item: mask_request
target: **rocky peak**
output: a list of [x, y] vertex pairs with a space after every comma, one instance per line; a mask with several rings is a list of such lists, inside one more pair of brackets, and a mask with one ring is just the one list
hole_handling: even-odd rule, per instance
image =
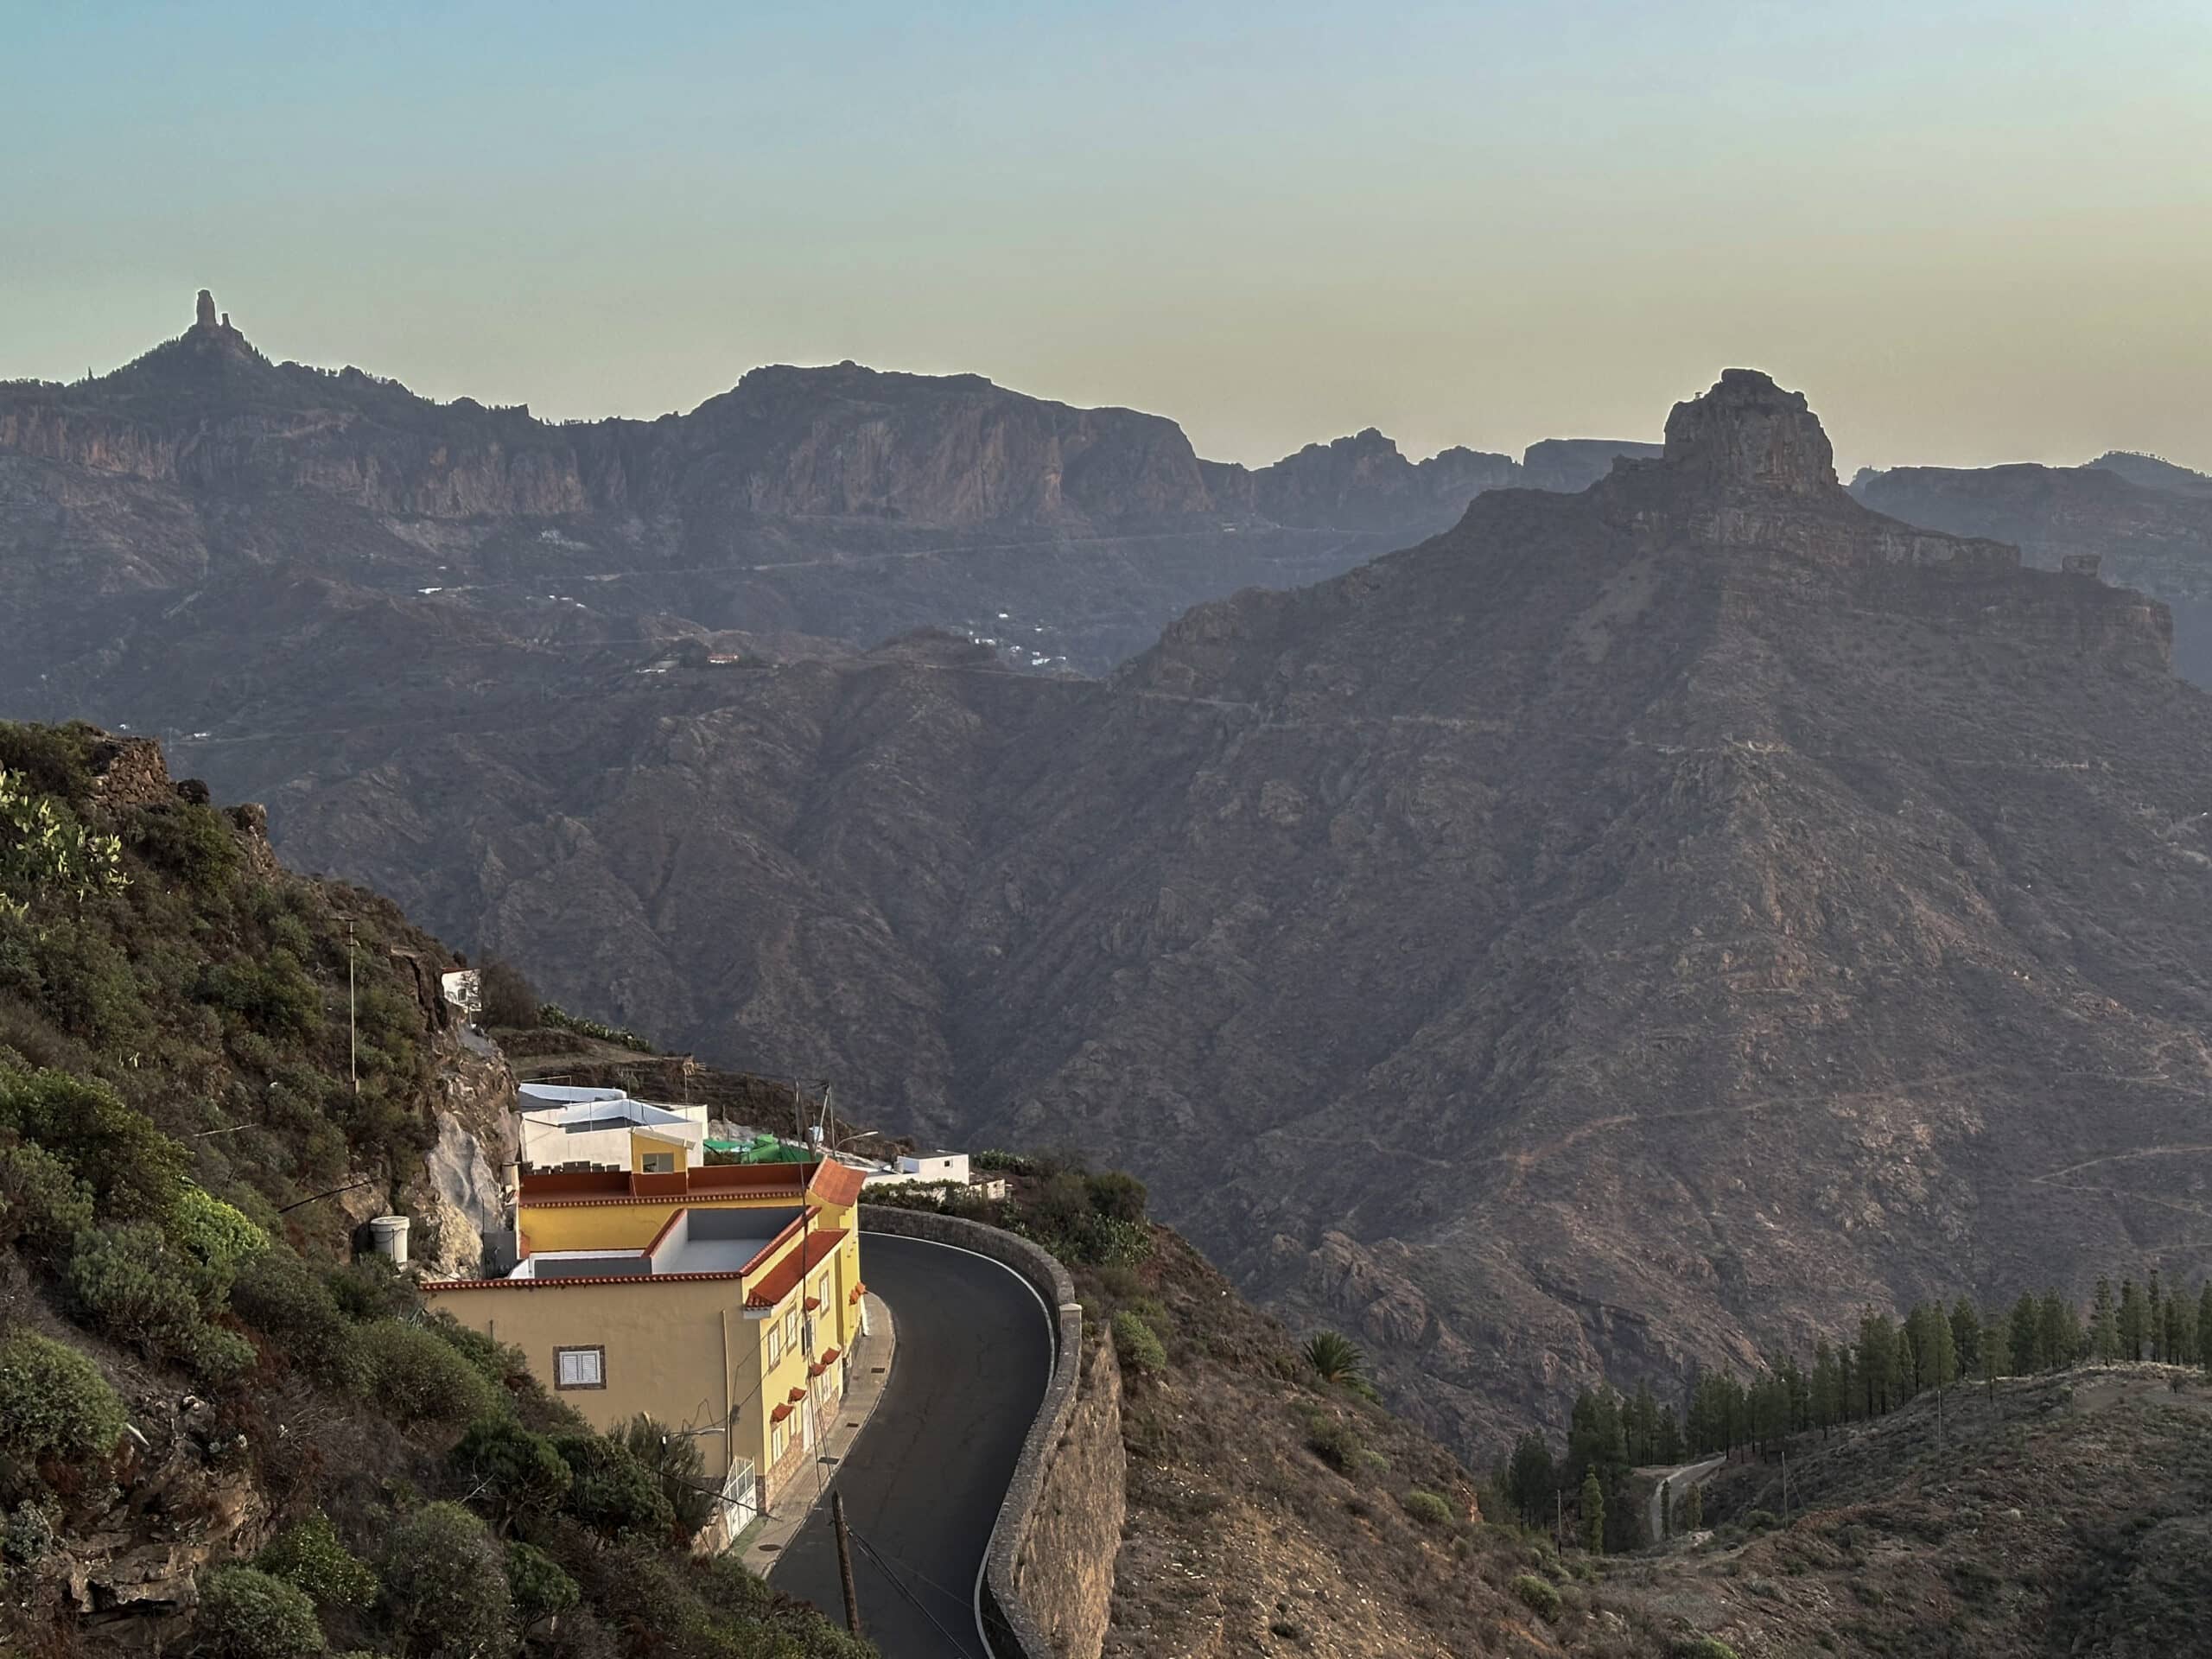
[[1767, 375], [1752, 370], [1729, 369], [1706, 395], [1675, 406], [1666, 425], [1663, 459], [1669, 468], [1704, 486], [1779, 492], [1798, 495], [1819, 495], [1839, 488], [1830, 442], [1802, 393], [1782, 391]]
[[204, 329], [211, 329], [218, 327], [218, 315], [211, 290], [201, 289], [197, 295], [195, 310], [195, 327]]

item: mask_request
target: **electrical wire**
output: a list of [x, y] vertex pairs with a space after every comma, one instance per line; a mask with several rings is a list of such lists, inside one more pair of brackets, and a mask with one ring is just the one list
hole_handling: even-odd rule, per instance
[[[874, 1563], [894, 1590], [920, 1612], [963, 1659], [974, 1659], [974, 1649], [946, 1627], [920, 1599], [901, 1581], [887, 1560], [865, 1537], [848, 1524], [847, 1532], [853, 1543]], [[906, 1569], [941, 1594], [952, 1595], [909, 1566]]]

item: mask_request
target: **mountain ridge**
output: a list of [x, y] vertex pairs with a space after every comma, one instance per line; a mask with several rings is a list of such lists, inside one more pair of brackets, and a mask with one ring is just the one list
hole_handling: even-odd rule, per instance
[[270, 798], [282, 841], [314, 865], [366, 872], [454, 937], [556, 966], [549, 990], [737, 1061], [775, 1052], [918, 1134], [1038, 1146], [1073, 1140], [1134, 1166], [1236, 1281], [1294, 1320], [1357, 1329], [1399, 1402], [1458, 1446], [1490, 1449], [1576, 1376], [1669, 1378], [1809, 1338], [1857, 1307], [1978, 1276], [1991, 1294], [2140, 1235], [2181, 1269], [2205, 1265], [2179, 1225], [2197, 1167], [2182, 1116], [2207, 1067], [2189, 1036], [2212, 1002], [2201, 958], [2212, 856], [2192, 803], [2212, 705], [2171, 676], [2166, 607], [2088, 576], [2024, 569], [2015, 548], [1885, 518], [1836, 486], [1818, 423], [1766, 379], [1727, 378], [1669, 421], [1669, 445], [1579, 496], [1486, 492], [1448, 533], [1314, 586], [1205, 603], [1105, 680], [1018, 676], [959, 639], [917, 637], [845, 658], [615, 671], [554, 729], [477, 737], [465, 718], [429, 731], [278, 740], [238, 753], [236, 786]]

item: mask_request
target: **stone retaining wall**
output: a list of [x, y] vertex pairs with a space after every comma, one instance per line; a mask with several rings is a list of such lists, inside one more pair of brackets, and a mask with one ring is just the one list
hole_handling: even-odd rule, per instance
[[1097, 1659], [1105, 1631], [1124, 1504], [1119, 1372], [1109, 1346], [1100, 1344], [1089, 1369], [1092, 1398], [1077, 1406], [1085, 1384], [1081, 1313], [1066, 1269], [1039, 1246], [1001, 1230], [934, 1212], [862, 1205], [862, 1230], [925, 1239], [967, 1249], [1003, 1262], [1028, 1281], [1054, 1313], [1055, 1351], [1052, 1373], [1008, 1486], [985, 1567], [983, 1602], [996, 1659]]

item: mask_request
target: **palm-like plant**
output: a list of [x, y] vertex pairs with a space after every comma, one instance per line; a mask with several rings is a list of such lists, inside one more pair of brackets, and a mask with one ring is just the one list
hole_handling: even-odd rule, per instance
[[1350, 1384], [1361, 1378], [1364, 1365], [1364, 1356], [1357, 1345], [1340, 1333], [1325, 1330], [1313, 1336], [1305, 1346], [1304, 1356], [1323, 1382], [1332, 1384]]

